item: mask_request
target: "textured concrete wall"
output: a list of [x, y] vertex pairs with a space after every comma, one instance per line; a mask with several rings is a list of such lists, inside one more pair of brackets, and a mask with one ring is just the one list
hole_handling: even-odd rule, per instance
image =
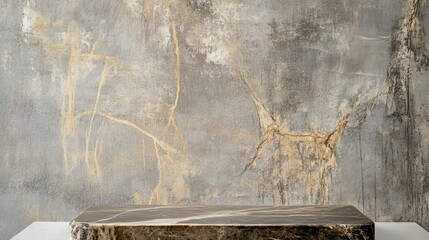
[[89, 205], [110, 203], [161, 204], [353, 204], [375, 221], [416, 221], [429, 230], [429, 60], [426, 45], [429, 41], [424, 29], [429, 29], [429, 7], [421, 0], [253, 0], [101, 0], [97, 1], [79, 0], [66, 1], [48, 0], [0, 0], [0, 239], [9, 238], [31, 222], [43, 220], [69, 220]]

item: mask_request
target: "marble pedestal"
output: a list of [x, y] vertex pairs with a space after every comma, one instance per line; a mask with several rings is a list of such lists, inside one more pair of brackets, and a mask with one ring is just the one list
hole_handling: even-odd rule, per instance
[[339, 240], [354, 239], [364, 239], [369, 240], [374, 239], [374, 223], [352, 206], [100, 206], [89, 208], [70, 223], [72, 240], [94, 240], [151, 239], [319, 239]]

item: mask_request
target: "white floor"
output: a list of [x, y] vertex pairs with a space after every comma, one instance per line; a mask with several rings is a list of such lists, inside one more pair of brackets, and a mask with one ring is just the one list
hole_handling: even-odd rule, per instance
[[[68, 222], [34, 222], [14, 237], [13, 236], [12, 240], [70, 240]], [[416, 223], [382, 223], [378, 222], [375, 227], [376, 231], [376, 240], [429, 240], [429, 233], [422, 228]]]

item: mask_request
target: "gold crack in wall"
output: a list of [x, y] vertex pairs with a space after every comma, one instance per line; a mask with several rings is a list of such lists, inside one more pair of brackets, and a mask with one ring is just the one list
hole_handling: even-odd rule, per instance
[[[93, 151], [89, 151], [93, 134], [93, 125], [96, 117], [100, 117], [113, 122], [128, 126], [135, 129], [143, 135], [152, 139], [156, 150], [156, 160], [158, 164], [159, 181], [150, 198], [149, 203], [165, 203], [179, 201], [189, 196], [189, 191], [185, 182], [187, 163], [185, 156], [186, 152], [186, 144], [183, 135], [178, 127], [174, 114], [179, 102], [180, 92], [180, 51], [175, 22], [172, 18], [170, 11], [171, 5], [170, 1], [165, 1], [159, 5], [164, 7], [168, 18], [171, 22], [170, 30], [174, 46], [175, 66], [173, 77], [176, 83], [174, 103], [168, 110], [168, 120], [166, 128], [173, 127], [181, 142], [181, 150], [179, 151], [163, 140], [148, 132], [132, 122], [98, 110], [102, 89], [110, 70], [125, 69], [129, 68], [110, 56], [95, 53], [98, 43], [96, 42], [90, 52], [86, 53], [80, 49], [81, 41], [81, 34], [76, 28], [69, 29], [64, 43], [60, 44], [53, 43], [42, 31], [50, 24], [41, 15], [37, 15], [38, 21], [44, 24], [33, 24], [41, 27], [33, 27], [28, 39], [42, 44], [46, 50], [53, 50], [69, 57], [69, 62], [67, 76], [63, 85], [63, 101], [61, 113], [61, 141], [63, 150], [64, 170], [66, 175], [72, 175], [74, 170], [79, 166], [82, 157], [85, 163], [87, 174], [100, 180], [102, 175], [101, 158], [100, 154], [101, 146], [100, 132], [97, 133]], [[98, 78], [98, 85], [92, 110], [80, 112], [75, 111], [76, 84], [78, 84], [80, 71], [85, 70], [91, 61], [100, 61], [105, 65]], [[89, 122], [86, 126], [83, 155], [79, 145], [79, 140], [76, 132], [77, 128], [84, 127], [80, 123], [83, 116], [89, 116]], [[144, 4], [147, 16], [157, 4], [148, 2]]]
[[[300, 192], [295, 190], [304, 187], [306, 193], [305, 197], [309, 204], [324, 204], [328, 202], [329, 182], [330, 174], [336, 166], [336, 149], [341, 137], [348, 129], [359, 127], [365, 120], [368, 113], [382, 97], [386, 94], [387, 90], [385, 86], [380, 89], [374, 89], [359, 97], [353, 106], [341, 109], [335, 128], [329, 132], [314, 130], [307, 132], [290, 132], [287, 128], [287, 119], [280, 120], [272, 114], [249, 83], [257, 81], [250, 77], [243, 64], [242, 57], [233, 44], [229, 43], [230, 55], [236, 70], [236, 78], [242, 85], [245, 91], [253, 101], [256, 108], [259, 120], [261, 138], [259, 143], [256, 147], [254, 153], [240, 174], [232, 178], [230, 182], [214, 196], [218, 196], [226, 192], [232, 183], [257, 164], [257, 161], [280, 161], [281, 173], [272, 170], [270, 176], [264, 176], [262, 186], [259, 190], [259, 195], [269, 195], [281, 200], [278, 202], [284, 205], [291, 202], [288, 198]], [[277, 142], [279, 146], [274, 151], [264, 154], [266, 146]], [[289, 186], [299, 186], [292, 189], [284, 189], [284, 185]], [[351, 123], [351, 118], [358, 117], [357, 122]], [[279, 181], [279, 173], [281, 180]]]

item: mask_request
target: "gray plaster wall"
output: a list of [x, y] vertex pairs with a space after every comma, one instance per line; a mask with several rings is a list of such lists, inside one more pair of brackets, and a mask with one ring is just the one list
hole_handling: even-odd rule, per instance
[[231, 204], [254, 205], [331, 204], [352, 204], [376, 221], [416, 221], [429, 231], [429, 60], [426, 45], [429, 41], [424, 29], [429, 29], [429, 9], [424, 0], [251, 0], [70, 0], [0, 0], [0, 239], [8, 239], [33, 221], [69, 221], [87, 206], [98, 204]]

